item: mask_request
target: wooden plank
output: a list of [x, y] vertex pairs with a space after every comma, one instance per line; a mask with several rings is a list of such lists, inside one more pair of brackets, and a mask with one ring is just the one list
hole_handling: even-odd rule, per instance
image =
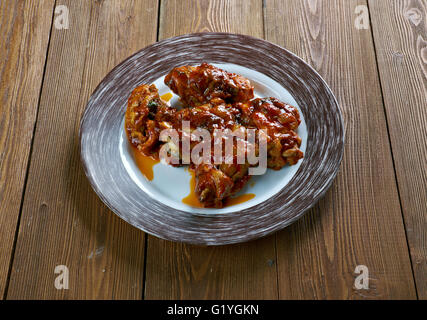
[[[219, 247], [200, 247], [169, 242], [148, 236], [145, 299], [277, 299], [277, 282], [275, 246], [274, 236], [244, 244]], [[261, 1], [188, 1], [161, 1], [159, 38], [163, 39], [181, 34], [204, 31], [222, 31], [248, 34], [259, 37], [263, 37], [262, 6]]]
[[266, 238], [242, 244], [214, 247], [203, 247], [171, 242], [148, 236], [145, 294], [144, 299], [277, 299], [277, 279], [274, 235]]
[[369, 1], [369, 6], [385, 107], [395, 166], [400, 196], [418, 295], [419, 299], [427, 299], [427, 188], [427, 39], [427, 24], [426, 20], [427, 2], [419, 0], [405, 1], [395, 0], [387, 3], [380, 1]]
[[54, 0], [40, 2], [36, 1], [0, 1], [0, 32], [2, 36], [2, 41], [0, 49], [0, 95], [2, 99], [0, 105], [0, 218], [0, 295], [4, 296], [8, 273], [12, 255], [15, 233], [17, 227], [28, 162], [42, 81], [53, 11]]
[[225, 0], [209, 0], [205, 1], [195, 0], [180, 1], [176, 0], [161, 1], [161, 9], [159, 29], [159, 40], [183, 34], [198, 32], [229, 32], [246, 34], [263, 38], [263, 27], [262, 4], [261, 0], [251, 0], [247, 1], [241, 0], [235, 0], [231, 1]]
[[[277, 235], [279, 287], [280, 298], [305, 299], [414, 299], [416, 295], [401, 213], [383, 107], [372, 38], [370, 30], [356, 29], [354, 22], [357, 16], [355, 12], [356, 7], [365, 2], [358, 0], [341, 1], [337, 0], [311, 1], [290, 0], [285, 2], [278, 0], [265, 0], [265, 27], [267, 39], [282, 45], [302, 57], [324, 77], [336, 95], [344, 114], [346, 129], [346, 142], [344, 159], [337, 179], [325, 197], [300, 221]], [[357, 265], [366, 265], [369, 271], [369, 289], [355, 289], [355, 269]]]
[[[60, 2], [69, 8], [69, 30], [53, 30], [34, 141], [33, 152], [10, 282], [7, 299], [130, 299], [141, 298], [143, 289], [144, 244], [145, 234], [124, 222], [106, 208], [92, 190], [83, 172], [80, 160], [78, 141], [79, 121], [89, 96], [99, 82], [112, 67], [137, 50], [155, 41], [157, 26], [157, 0], [120, 1], [83, 1], [68, 0]], [[59, 290], [54, 286], [56, 265], [66, 265], [69, 271], [69, 290]]]

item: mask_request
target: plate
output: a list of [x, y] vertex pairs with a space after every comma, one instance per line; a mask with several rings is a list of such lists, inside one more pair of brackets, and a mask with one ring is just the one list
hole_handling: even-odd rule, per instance
[[[141, 230], [164, 239], [203, 245], [219, 245], [246, 241], [267, 235], [285, 227], [298, 219], [322, 197], [336, 176], [343, 155], [344, 139], [344, 126], [339, 106], [332, 92], [319, 74], [301, 59], [285, 49], [264, 40], [243, 35], [224, 33], [197, 33], [167, 39], [144, 48], [115, 67], [96, 88], [89, 101], [82, 118], [80, 128], [80, 149], [84, 170], [94, 190], [105, 204], [120, 217]], [[305, 157], [293, 166], [287, 166], [278, 171], [268, 169], [266, 174], [253, 177], [240, 194], [250, 193], [256, 196], [248, 201], [221, 209], [195, 208], [185, 204], [181, 201], [190, 191], [190, 173], [184, 167], [176, 168], [160, 163], [153, 167], [154, 177], [150, 182], [144, 177], [138, 167], [124, 130], [124, 115], [130, 93], [137, 86], [143, 83], [155, 83], [161, 95], [172, 91], [163, 83], [164, 77], [172, 68], [183, 65], [196, 65], [206, 62], [248, 78], [255, 87], [255, 97], [273, 96], [298, 108], [302, 119], [298, 132], [303, 141], [301, 147]], [[179, 108], [178, 97], [173, 95], [170, 104]]]

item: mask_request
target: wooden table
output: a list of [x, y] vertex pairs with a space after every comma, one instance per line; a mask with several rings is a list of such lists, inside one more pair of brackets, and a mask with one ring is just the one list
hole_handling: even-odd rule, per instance
[[[223, 0], [189, 1], [171, 0], [97, 1], [71, 0], [1, 0], [0, 97], [0, 291], [4, 299], [366, 299], [427, 299], [427, 190], [427, 29], [425, 0]], [[316, 69], [330, 85], [342, 108], [346, 127], [346, 142], [344, 158], [337, 178], [325, 197], [297, 223], [271, 236], [247, 243], [218, 247], [199, 247], [160, 240], [134, 228], [109, 211], [92, 190], [83, 172], [79, 154], [78, 133], [80, 118], [90, 95], [102, 78], [118, 63], [136, 51], [156, 41], [181, 34], [202, 31], [220, 31], [247, 34], [272, 41], [296, 53]], [[64, 272], [54, 273], [57, 265], [65, 265], [69, 271], [68, 289], [56, 289], [55, 279]], [[357, 289], [357, 265], [367, 266], [369, 274], [369, 289]], [[68, 26], [64, 20], [68, 11]]]

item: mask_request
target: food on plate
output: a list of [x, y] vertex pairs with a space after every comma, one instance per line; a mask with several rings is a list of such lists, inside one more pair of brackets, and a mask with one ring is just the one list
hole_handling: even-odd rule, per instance
[[[259, 139], [248, 141], [244, 136], [221, 136], [217, 132], [245, 132], [249, 129], [265, 132], [267, 167], [277, 171], [286, 165], [294, 165], [304, 156], [300, 149], [301, 139], [296, 132], [301, 120], [297, 109], [273, 97], [261, 98], [254, 98], [254, 89], [249, 80], [239, 75], [225, 71], [204, 62], [199, 66], [182, 66], [172, 69], [164, 80], [171, 90], [179, 96], [183, 107], [179, 109], [171, 106], [161, 99], [155, 85], [143, 84], [135, 88], [128, 99], [128, 105], [125, 116], [125, 128], [130, 143], [142, 154], [159, 160], [163, 148], [167, 144], [167, 156], [177, 161], [170, 161], [170, 165], [179, 166], [188, 164], [195, 174], [196, 182], [194, 191], [203, 206], [221, 208], [226, 200], [243, 188], [250, 178], [250, 169], [258, 164], [248, 161], [248, 154], [251, 149], [256, 157], [262, 152]], [[176, 137], [162, 138], [162, 130], [174, 130]], [[194, 161], [192, 153], [203, 154], [202, 161]], [[184, 152], [186, 141], [191, 157]], [[205, 149], [201, 147], [202, 141], [209, 150], [205, 154]], [[227, 141], [231, 141], [229, 150], [227, 148]], [[218, 157], [216, 146], [220, 146]]]
[[253, 88], [248, 79], [236, 74], [227, 72], [207, 63], [203, 63], [199, 66], [183, 66], [175, 68], [165, 77], [165, 83], [173, 92], [177, 94], [184, 105], [193, 107], [208, 103], [214, 104], [219, 104], [225, 101], [231, 102], [241, 102], [248, 101], [254, 97]]

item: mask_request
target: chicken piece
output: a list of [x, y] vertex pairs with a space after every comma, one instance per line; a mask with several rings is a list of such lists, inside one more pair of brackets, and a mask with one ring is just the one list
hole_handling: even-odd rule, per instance
[[299, 159], [303, 158], [303, 153], [299, 148], [301, 144], [301, 139], [295, 131], [301, 122], [298, 110], [293, 106], [286, 104], [275, 98], [272, 97], [268, 98], [258, 98], [253, 100], [248, 103], [237, 103], [234, 106], [242, 111], [241, 119], [241, 123], [247, 127], [251, 127], [259, 129], [264, 129], [267, 133], [267, 167], [278, 170], [287, 164], [292, 165], [297, 163]]
[[[181, 125], [184, 120], [190, 122], [190, 136], [198, 129], [205, 129], [209, 132], [211, 141], [210, 150], [209, 149], [211, 163], [192, 164], [193, 169], [195, 170], [196, 186], [195, 192], [201, 202], [207, 207], [222, 207], [222, 201], [226, 198], [242, 189], [249, 179], [248, 172], [249, 164], [246, 162], [240, 165], [237, 160], [237, 138], [234, 139], [232, 144], [233, 152], [232, 163], [222, 163], [215, 166], [214, 152], [215, 150], [214, 145], [221, 139], [222, 146], [220, 156], [225, 157], [225, 141], [228, 137], [214, 139], [215, 129], [228, 129], [232, 132], [240, 127], [236, 119], [240, 116], [240, 111], [230, 105], [221, 104], [217, 105], [207, 104], [195, 107], [183, 109], [177, 112], [173, 126], [179, 133], [181, 139], [186, 132], [182, 132]], [[199, 142], [193, 140], [190, 144], [191, 151]]]
[[223, 172], [215, 167], [214, 165], [206, 164], [199, 164], [195, 169], [196, 182], [195, 193], [198, 195], [199, 201], [208, 207], [214, 207], [221, 208], [223, 205], [222, 201], [226, 198], [232, 194], [233, 184], [234, 186], [233, 180]]
[[[241, 127], [237, 120], [240, 116], [240, 110], [229, 105], [223, 104], [215, 105], [206, 104], [191, 108], [185, 108], [176, 112], [172, 127], [178, 131], [181, 142], [185, 135], [188, 137], [193, 135], [196, 129], [206, 129], [210, 136], [211, 144], [209, 150], [209, 155], [211, 163], [192, 164], [193, 171], [195, 169], [196, 187], [195, 192], [201, 202], [207, 207], [222, 207], [222, 200], [237, 192], [244, 186], [249, 179], [248, 172], [249, 164], [246, 162], [240, 165], [237, 160], [237, 138], [233, 139], [232, 149], [233, 147], [232, 163], [222, 163], [215, 166], [214, 152], [215, 150], [214, 145], [219, 141], [214, 139], [215, 129], [229, 129], [231, 132]], [[229, 139], [227, 136], [221, 139], [222, 146], [220, 156], [225, 157], [225, 140]], [[190, 124], [189, 132], [184, 132], [182, 128], [182, 121], [188, 121]], [[190, 151], [200, 142], [199, 141], [192, 140], [190, 143]]]
[[180, 100], [185, 106], [194, 107], [209, 103], [214, 104], [242, 102], [248, 101], [254, 97], [253, 92], [253, 88], [248, 79], [236, 74], [228, 72], [206, 63], [203, 63], [199, 66], [185, 66], [174, 68], [165, 78], [165, 84], [169, 86], [171, 90], [180, 96]]
[[207, 207], [212, 207], [221, 208], [225, 199], [233, 195], [242, 189], [251, 178], [248, 174], [249, 165], [245, 163], [244, 165], [234, 164], [226, 164], [216, 165], [202, 163], [194, 168], [195, 172], [196, 185], [195, 192], [199, 199], [199, 201]]
[[176, 112], [176, 109], [170, 107], [160, 99], [157, 88], [153, 85], [147, 85], [143, 84], [135, 88], [132, 92], [128, 100], [128, 105], [125, 116], [125, 127], [130, 143], [146, 156], [158, 156], [159, 136], [161, 127], [156, 119], [157, 114], [162, 114], [162, 120], [171, 120]]
[[240, 111], [232, 106], [223, 104], [213, 105], [209, 104], [205, 104], [191, 108], [185, 108], [178, 111], [175, 116], [175, 120], [173, 124], [175, 129], [180, 130], [182, 125], [182, 121], [189, 121], [192, 130], [199, 129], [205, 129], [212, 133], [216, 129], [228, 129], [233, 130], [240, 126], [237, 121], [237, 119], [240, 115]]

